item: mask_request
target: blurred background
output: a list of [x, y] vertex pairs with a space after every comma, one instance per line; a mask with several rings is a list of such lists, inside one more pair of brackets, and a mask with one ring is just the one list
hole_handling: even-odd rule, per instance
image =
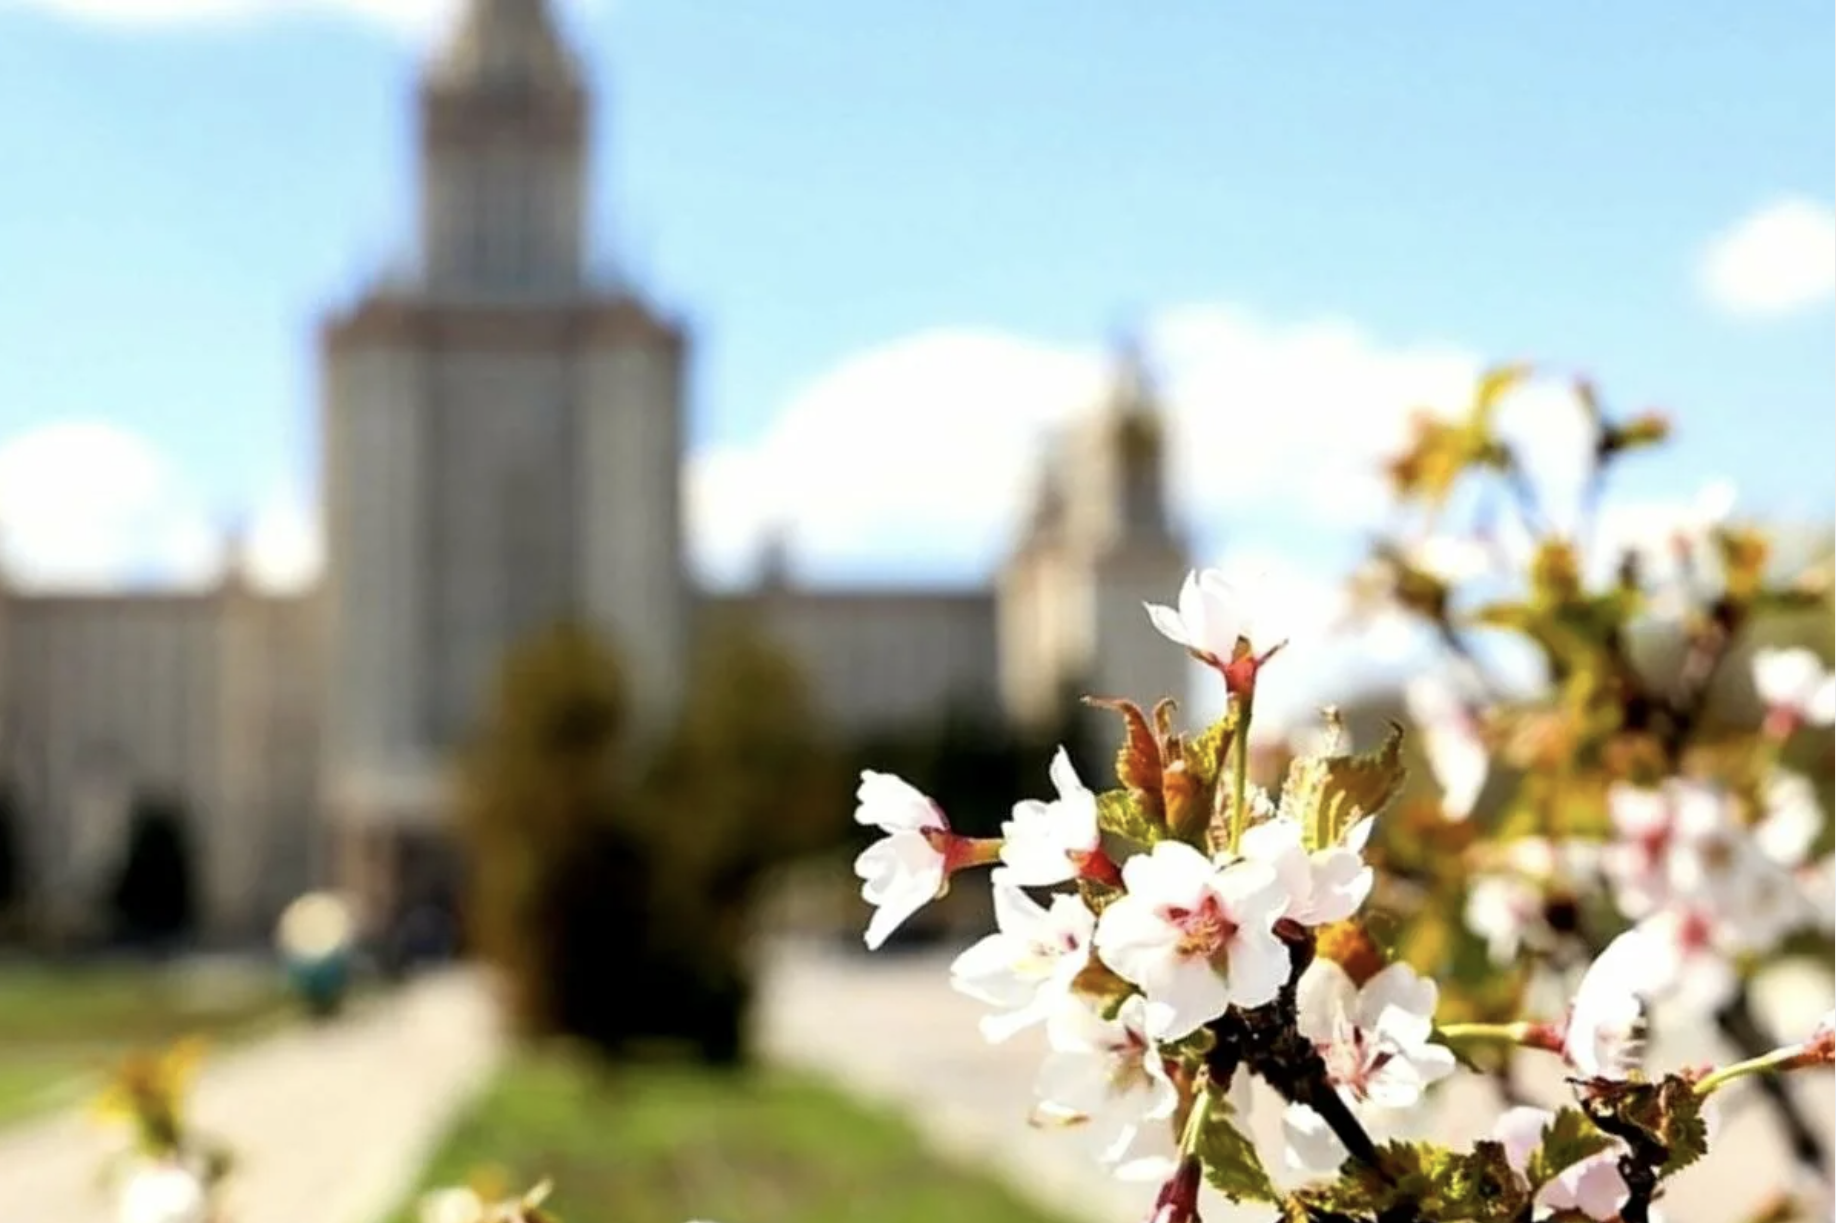
[[[1195, 722], [1223, 701], [1141, 614], [1201, 564], [1253, 581], [1295, 642], [1264, 686], [1256, 727], [1272, 758], [1330, 700], [1373, 728], [1433, 644], [1397, 617], [1357, 618], [1345, 581], [1389, 519], [1384, 467], [1419, 405], [1461, 405], [1484, 364], [1517, 357], [1597, 377], [1618, 404], [1666, 409], [1677, 433], [1662, 462], [1631, 464], [1596, 528], [1615, 547], [1656, 549], [1721, 486], [1791, 560], [1825, 554], [1836, 505], [1830, 380], [1836, 265], [1830, 9], [1792, 2], [1745, 10], [1260, 6], [711, 4], [599, 0], [0, 0], [0, 1126], [0, 1183], [35, 1150], [35, 1128], [123, 1047], [206, 1029], [237, 1050], [216, 1091], [241, 1132], [337, 1168], [376, 1158], [375, 1179], [309, 1218], [375, 1220], [425, 1174], [449, 1179], [493, 1161], [527, 1181], [553, 1171], [566, 1219], [1026, 1217], [1002, 1186], [927, 1163], [903, 1126], [952, 1131], [906, 1087], [962, 1076], [956, 1106], [1022, 1131], [1032, 1051], [1004, 1052], [1014, 1092], [969, 1108], [988, 1053], [925, 1041], [978, 1039], [941, 966], [989, 921], [984, 890], [964, 887], [913, 920], [890, 966], [860, 957], [851, 805], [862, 767], [901, 773], [938, 798], [960, 831], [989, 835], [1066, 742], [1089, 781], [1107, 785], [1113, 725], [1080, 710], [1077, 694], [1180, 698]], [[906, 1104], [904, 1119], [829, 1095], [821, 1077], [709, 1078], [675, 1064], [599, 1087], [600, 1062], [550, 1053], [500, 1072], [497, 1031], [567, 1035], [629, 1060], [661, 1041], [712, 1065], [815, 1063], [844, 1043], [879, 1053], [827, 1067], [857, 1094]], [[329, 1069], [294, 1082], [340, 1123], [269, 1139], [282, 1070], [257, 1055], [271, 1046]], [[431, 1059], [391, 1132], [371, 1140], [361, 1118], [403, 1056]], [[275, 923], [299, 896], [332, 892], [351, 922], [278, 949]], [[1556, 467], [1576, 444], [1573, 418], [1533, 398], [1513, 427]], [[1521, 690], [1539, 683], [1536, 660], [1499, 645], [1487, 658]], [[340, 1024], [295, 1031], [298, 997], [336, 996]], [[1828, 617], [1780, 630], [1829, 658]], [[414, 1021], [468, 1034], [393, 1045]], [[1829, 808], [1827, 734], [1808, 760]], [[499, 967], [486, 984], [453, 968], [480, 955]]]

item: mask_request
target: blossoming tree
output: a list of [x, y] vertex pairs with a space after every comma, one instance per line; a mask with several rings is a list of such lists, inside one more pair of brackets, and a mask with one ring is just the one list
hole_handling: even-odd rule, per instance
[[[1627, 654], [1627, 628], [1644, 595], [1638, 572], [1623, 565], [1606, 593], [1588, 589], [1574, 538], [1553, 532], [1529, 539], [1527, 594], [1480, 610], [1477, 620], [1523, 632], [1544, 649], [1552, 680], [1543, 698], [1481, 713], [1458, 695], [1418, 689], [1426, 751], [1445, 790], [1432, 824], [1413, 818], [1403, 836], [1377, 835], [1404, 781], [1402, 729], [1360, 755], [1330, 712], [1325, 746], [1294, 759], [1274, 793], [1251, 783], [1249, 737], [1257, 690], [1287, 644], [1251, 620], [1249, 596], [1212, 571], [1190, 575], [1175, 605], [1147, 607], [1152, 627], [1218, 675], [1229, 701], [1211, 727], [1182, 732], [1171, 700], [1150, 709], [1105, 699], [1126, 726], [1113, 789], [1089, 789], [1062, 753], [1050, 769], [1054, 798], [1018, 804], [997, 838], [964, 837], [930, 798], [895, 776], [868, 771], [860, 781], [856, 819], [885, 833], [857, 859], [873, 948], [965, 871], [989, 866], [997, 928], [954, 961], [953, 984], [990, 1007], [981, 1029], [994, 1042], [1037, 1024], [1050, 1046], [1038, 1080], [1038, 1113], [1099, 1128], [1103, 1160], [1119, 1176], [1160, 1183], [1148, 1216], [1155, 1223], [1196, 1220], [1200, 1184], [1311, 1223], [1651, 1219], [1668, 1178], [1707, 1152], [1706, 1104], [1730, 1081], [1833, 1062], [1831, 1019], [1720, 1067], [1645, 1068], [1643, 1022], [1653, 999], [1692, 991], [1725, 1018], [1751, 965], [1817, 919], [1807, 859], [1824, 817], [1773, 758], [1784, 735], [1831, 712], [1831, 684], [1799, 655], [1762, 655], [1755, 666], [1770, 709], [1757, 736], [1705, 743], [1703, 710], [1715, 665], [1750, 618], [1771, 605], [1804, 604], [1812, 594], [1767, 585], [1754, 535], [1721, 525], [1705, 532], [1722, 578], [1687, 624], [1686, 655], [1670, 676], [1641, 674]], [[1557, 1111], [1506, 1107], [1487, 1138], [1463, 1150], [1398, 1136], [1433, 1086], [1508, 1048], [1566, 1062], [1574, 1103]], [[1527, 371], [1489, 375], [1464, 420], [1425, 420], [1393, 471], [1402, 494], [1438, 506], [1464, 476], [1489, 472], [1522, 493], [1522, 465], [1491, 427], [1493, 407]], [[1442, 1012], [1436, 946], [1411, 935], [1446, 905], [1460, 906], [1502, 962], [1490, 975], [1510, 985], [1475, 991], [1485, 1017], [1449, 1023]], [[1519, 947], [1570, 942], [1589, 966], [1561, 1014], [1533, 1014]], [[1447, 584], [1401, 548], [1385, 550], [1393, 590], [1461, 647]], [[1283, 1099], [1284, 1163], [1316, 1178], [1280, 1189], [1243, 1124], [1253, 1078]], [[1608, 422], [1581, 388], [1596, 434], [1591, 490], [1613, 457], [1662, 436], [1658, 421]], [[1473, 817], [1496, 750], [1523, 769], [1516, 800], [1483, 830]]]

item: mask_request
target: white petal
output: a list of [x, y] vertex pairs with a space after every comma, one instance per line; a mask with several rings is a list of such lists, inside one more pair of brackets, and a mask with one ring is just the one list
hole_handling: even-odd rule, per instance
[[1609, 790], [1607, 795], [1609, 814], [1615, 830], [1622, 838], [1633, 839], [1659, 832], [1667, 827], [1671, 818], [1670, 802], [1662, 791], [1617, 782]]
[[862, 851], [855, 863], [856, 874], [863, 878], [862, 897], [877, 908], [863, 936], [869, 949], [877, 949], [900, 924], [938, 895], [945, 881], [942, 856], [917, 832], [894, 832]]
[[978, 1000], [1002, 1007], [1020, 1007], [1032, 1000], [1036, 992], [1034, 984], [1022, 979], [1016, 971], [1017, 949], [1013, 938], [1001, 933], [994, 933], [984, 937], [958, 955], [950, 967], [951, 983], [958, 991]]
[[1809, 780], [1798, 774], [1779, 770], [1773, 774], [1766, 787], [1766, 814], [1754, 830], [1755, 839], [1762, 853], [1773, 862], [1789, 868], [1802, 864], [1826, 822], [1821, 805]]
[[1058, 832], [1055, 806], [1026, 799], [1014, 806], [1011, 819], [1002, 824], [1003, 841], [999, 854], [1011, 882], [1017, 885], [1045, 887], [1068, 881], [1076, 875], [1076, 868], [1066, 853], [1066, 847]]
[[862, 773], [857, 793], [856, 823], [877, 826], [889, 832], [908, 831], [947, 827], [947, 822], [934, 802], [926, 795], [895, 775], [867, 770]]
[[1607, 1150], [1568, 1167], [1538, 1195], [1537, 1204], [1551, 1210], [1576, 1210], [1590, 1218], [1604, 1223], [1616, 1219], [1630, 1192], [1617, 1168], [1618, 1150]]
[[1108, 1056], [1100, 1052], [1054, 1051], [1048, 1053], [1041, 1063], [1036, 1090], [1041, 1100], [1062, 1110], [1084, 1116], [1092, 1116], [1107, 1107], [1109, 1092]]
[[1252, 826], [1242, 833], [1239, 846], [1243, 858], [1265, 864], [1277, 875], [1292, 897], [1304, 900], [1310, 892], [1310, 877], [1307, 854], [1303, 845], [1303, 831], [1298, 821], [1278, 816]]
[[1288, 915], [1305, 925], [1314, 926], [1346, 919], [1359, 909], [1374, 887], [1374, 870], [1364, 864], [1357, 852], [1345, 849], [1330, 849], [1314, 853], [1309, 859], [1309, 900], [1304, 913], [1291, 908]]
[[1349, 1019], [1357, 1003], [1358, 989], [1344, 969], [1332, 960], [1317, 957], [1301, 975], [1296, 985], [1297, 1026], [1301, 1034], [1317, 1044], [1333, 1039], [1342, 1020]]
[[1349, 1155], [1324, 1119], [1307, 1105], [1291, 1104], [1285, 1110], [1281, 1119], [1285, 1143], [1284, 1157], [1288, 1167], [1294, 1170], [1315, 1174], [1325, 1174], [1336, 1170]]
[[1143, 603], [1154, 628], [1167, 638], [1179, 645], [1191, 648], [1186, 628], [1177, 611], [1172, 608], [1159, 604]]
[[1506, 1110], [1496, 1121], [1490, 1135], [1503, 1146], [1508, 1164], [1521, 1175], [1526, 1172], [1531, 1155], [1540, 1147], [1544, 1129], [1555, 1117], [1549, 1110], [1526, 1106], [1518, 1106]]
[[1163, 962], [1150, 976], [1155, 979], [1143, 984], [1148, 1032], [1154, 1039], [1168, 1041], [1181, 1039], [1208, 1022], [1221, 1016], [1233, 1000], [1236, 988], [1234, 980], [1236, 964], [1233, 956], [1231, 985], [1203, 961], [1178, 959]]
[[893, 932], [930, 900], [935, 892], [928, 893], [915, 889], [889, 896], [877, 907], [864, 932], [864, 940], [868, 950], [877, 950]]
[[1160, 841], [1146, 854], [1137, 853], [1127, 859], [1121, 867], [1125, 890], [1131, 896], [1137, 896], [1154, 904], [1190, 905], [1196, 902], [1218, 872], [1217, 867], [1200, 851], [1182, 841]]
[[1106, 1021], [1088, 1001], [1075, 995], [1068, 995], [1056, 1000], [1046, 1022], [1047, 1039], [1051, 1048], [1061, 1052], [1091, 1054], [1108, 1049], [1116, 1040], [1120, 1026], [1118, 1022]]
[[1803, 715], [1809, 723], [1819, 726], [1829, 726], [1836, 722], [1836, 674], [1822, 678], [1804, 701]]
[[943, 881], [943, 857], [920, 833], [903, 831], [889, 834], [866, 848], [857, 856], [854, 866], [856, 875], [863, 879], [862, 895], [870, 904], [881, 904], [890, 890], [904, 890], [909, 882], [914, 879], [928, 884], [933, 896]]
[[[1196, 605], [1200, 610], [1199, 647], [1222, 659], [1231, 658], [1239, 639], [1250, 638], [1249, 605], [1244, 593], [1215, 570], [1205, 570], [1198, 575]], [[1186, 601], [1182, 593], [1182, 614], [1186, 614]], [[1194, 623], [1188, 615], [1188, 626]]]
[[1066, 749], [1062, 745], [1057, 748], [1048, 770], [1049, 777], [1053, 784], [1058, 796], [1062, 800], [1075, 796], [1091, 793], [1078, 776]]
[[1752, 672], [1756, 692], [1768, 706], [1798, 709], [1814, 686], [1822, 681], [1824, 672], [1821, 661], [1813, 651], [1802, 647], [1789, 648], [1763, 648], [1753, 651]]
[[1141, 895], [1128, 893], [1109, 904], [1098, 920], [1093, 940], [1096, 953], [1105, 965], [1125, 979], [1145, 987], [1161, 965], [1173, 957], [1180, 937], [1178, 932], [1159, 916], [1156, 904]]
[[1286, 945], [1269, 930], [1258, 926], [1243, 926], [1230, 944], [1228, 970], [1229, 1000], [1236, 1005], [1245, 1008], [1258, 1007], [1274, 1001], [1291, 975], [1292, 965]]
[[1584, 974], [1568, 1017], [1563, 1050], [1573, 1067], [1588, 1077], [1624, 1078], [1627, 1070], [1632, 1069], [1645, 1008], [1640, 996], [1652, 954], [1649, 933], [1636, 928], [1622, 934], [1606, 947]]
[[1267, 930], [1285, 913], [1291, 893], [1275, 870], [1265, 862], [1238, 860], [1215, 873], [1208, 884], [1224, 903], [1227, 912], [1240, 927]]
[[1413, 1049], [1427, 1042], [1432, 1031], [1433, 1017], [1439, 991], [1433, 980], [1418, 975], [1408, 964], [1399, 962], [1388, 965], [1368, 980], [1360, 990], [1353, 1016], [1354, 1023], [1364, 1032], [1388, 1034], [1406, 1050]]
[[1049, 911], [1013, 882], [1010, 875], [998, 883], [991, 882], [993, 905], [998, 929], [1003, 933], [1022, 939], [1038, 937], [1051, 927]]

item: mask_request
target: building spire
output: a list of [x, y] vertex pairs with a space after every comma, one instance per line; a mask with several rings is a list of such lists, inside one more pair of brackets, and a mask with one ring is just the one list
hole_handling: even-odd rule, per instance
[[1111, 346], [1113, 371], [1107, 404], [1111, 412], [1120, 416], [1156, 413], [1157, 389], [1145, 352], [1145, 344], [1137, 326], [1129, 325], [1118, 329]]
[[578, 64], [560, 34], [548, 0], [469, 0], [452, 34], [430, 65], [429, 80], [439, 88], [462, 90], [533, 89], [576, 86], [579, 82]]

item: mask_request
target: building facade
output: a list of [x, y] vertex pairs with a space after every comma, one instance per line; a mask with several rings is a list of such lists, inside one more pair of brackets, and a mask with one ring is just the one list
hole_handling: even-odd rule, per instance
[[1186, 563], [1167, 513], [1158, 418], [1139, 364], [1124, 354], [1113, 391], [1058, 439], [1041, 471], [1036, 507], [1009, 561], [984, 589], [855, 591], [797, 589], [772, 571], [751, 591], [697, 594], [687, 579], [681, 488], [689, 345], [686, 329], [628, 286], [589, 274], [590, 91], [544, 0], [473, 0], [418, 85], [420, 246], [417, 275], [368, 288], [321, 327], [324, 573], [317, 590], [283, 598], [258, 594], [232, 574], [215, 590], [187, 594], [0, 597], [0, 677], [7, 773], [27, 814], [29, 876], [51, 892], [82, 897], [120, 837], [121, 794], [155, 785], [182, 796], [201, 846], [208, 924], [228, 938], [258, 933], [301, 888], [336, 881], [385, 914], [413, 890], [417, 863], [441, 852], [447, 769], [506, 647], [563, 615], [592, 622], [626, 658], [639, 725], [665, 728], [680, 697], [698, 609], [713, 603], [750, 614], [802, 665], [835, 724], [864, 731], [934, 719], [954, 704], [1001, 710], [1020, 723], [1048, 723], [1069, 686], [1144, 699], [1185, 689], [1186, 662], [1145, 631], [1141, 600], [1170, 596]]

